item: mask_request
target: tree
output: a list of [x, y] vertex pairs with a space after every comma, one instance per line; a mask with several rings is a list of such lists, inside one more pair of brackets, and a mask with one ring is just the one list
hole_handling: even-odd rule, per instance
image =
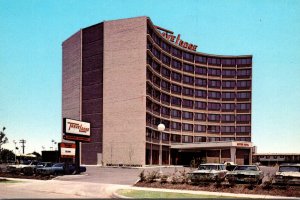
[[1, 147], [1, 146], [6, 143], [8, 142], [8, 141], [7, 137], [6, 137], [4, 132], [6, 128], [4, 127], [3, 127], [1, 132], [0, 130], [0, 153], [2, 148]]
[[0, 160], [5, 161], [3, 162], [14, 161], [15, 159], [15, 155], [12, 150], [5, 149], [2, 149], [1, 153], [0, 151]]

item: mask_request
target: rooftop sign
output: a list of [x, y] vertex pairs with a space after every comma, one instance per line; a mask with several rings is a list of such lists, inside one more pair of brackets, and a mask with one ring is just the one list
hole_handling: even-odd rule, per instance
[[182, 40], [181, 41], [180, 34], [176, 35], [178, 36], [173, 35], [173, 32], [166, 29], [162, 28], [158, 26], [155, 27], [161, 31], [161, 35], [165, 38], [171, 42], [175, 43], [177, 45], [181, 46], [183, 48], [190, 49], [188, 50], [196, 51], [196, 50], [198, 46], [191, 43], [186, 42]]

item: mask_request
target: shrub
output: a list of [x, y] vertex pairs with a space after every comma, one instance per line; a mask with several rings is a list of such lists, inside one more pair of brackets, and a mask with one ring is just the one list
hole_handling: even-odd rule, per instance
[[163, 185], [163, 183], [167, 183], [168, 178], [169, 176], [165, 174], [161, 176], [160, 179], [162, 181], [160, 181]]
[[160, 178], [159, 177], [159, 175], [158, 171], [153, 171], [149, 173], [148, 174], [146, 177], [146, 182], [152, 183], [156, 181], [156, 179]]
[[145, 182], [146, 181], [145, 170], [144, 170], [139, 174], [140, 182]]

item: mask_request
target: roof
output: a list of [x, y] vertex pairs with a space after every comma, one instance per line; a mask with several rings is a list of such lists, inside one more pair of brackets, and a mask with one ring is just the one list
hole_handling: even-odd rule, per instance
[[262, 156], [267, 155], [265, 156], [275, 155], [273, 156], [287, 155], [287, 156], [292, 155], [300, 155], [300, 153], [257, 153], [252, 155]]

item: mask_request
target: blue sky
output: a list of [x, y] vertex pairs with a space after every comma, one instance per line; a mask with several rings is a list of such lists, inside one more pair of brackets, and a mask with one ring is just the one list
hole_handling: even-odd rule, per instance
[[72, 0], [53, 1], [41, 0], [28, 1], [0, 0], [0, 117], [0, 127], [5, 126], [10, 143], [3, 147], [13, 148], [13, 140], [26, 139], [26, 152], [40, 151], [42, 147], [50, 148], [52, 139], [59, 141], [61, 136], [61, 63], [62, 57], [61, 42], [80, 29], [102, 21], [139, 16], [149, 16], [155, 24], [181, 34], [182, 39], [198, 45], [198, 51], [208, 53], [230, 55], [253, 54], [253, 99], [252, 132], [254, 144], [258, 146], [258, 152], [295, 152], [300, 153], [300, 77], [300, 1], [296, 0], [282, 1], [251, 0], [205, 1], [197, 0], [175, 1], [145, 1], [140, 0], [116, 1], [95, 1], [89, 0], [83, 1]]

